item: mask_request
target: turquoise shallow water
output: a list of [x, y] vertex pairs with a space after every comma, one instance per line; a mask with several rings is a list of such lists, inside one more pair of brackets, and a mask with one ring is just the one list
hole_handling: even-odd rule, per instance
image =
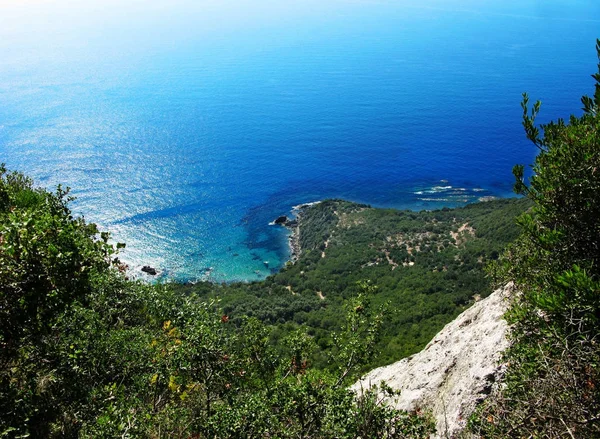
[[513, 164], [532, 162], [536, 149], [525, 141], [520, 124], [520, 96], [523, 91], [542, 101], [544, 121], [579, 111], [581, 94], [593, 92], [591, 75], [596, 69], [595, 40], [600, 34], [600, 6], [594, 1], [440, 1], [231, 1], [73, 2], [1, 2], [0, 8], [0, 160], [33, 176], [42, 186], [69, 185], [77, 199], [72, 208], [128, 244], [122, 257], [137, 271], [145, 263], [160, 268], [163, 276], [183, 280], [209, 279], [220, 281], [259, 279], [278, 269], [288, 256], [285, 231], [267, 224], [297, 204], [330, 197], [341, 197], [378, 206], [419, 209], [461, 205], [486, 196], [506, 196], [511, 193]]

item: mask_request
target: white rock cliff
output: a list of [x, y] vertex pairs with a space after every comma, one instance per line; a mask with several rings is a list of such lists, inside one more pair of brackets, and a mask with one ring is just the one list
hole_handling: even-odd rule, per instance
[[399, 398], [392, 402], [396, 408], [410, 411], [421, 409], [431, 411], [435, 419], [437, 432], [435, 438], [451, 438], [464, 428], [468, 418], [478, 402], [488, 395], [492, 385], [498, 378], [502, 368], [499, 362], [502, 351], [509, 345], [506, 338], [507, 324], [502, 317], [507, 308], [508, 302], [507, 297], [511, 290], [511, 285], [496, 291], [487, 298], [476, 303], [443, 328], [421, 352], [390, 365], [373, 370], [352, 387], [356, 392], [384, 381], [392, 388], [401, 392]]

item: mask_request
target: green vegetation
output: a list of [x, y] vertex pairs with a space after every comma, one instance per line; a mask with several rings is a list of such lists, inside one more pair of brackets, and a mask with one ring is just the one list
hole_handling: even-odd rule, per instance
[[127, 280], [106, 234], [98, 234], [97, 228], [69, 215], [68, 194], [59, 188], [55, 194], [34, 188], [29, 179], [0, 167], [0, 313], [2, 324], [0, 335], [0, 437], [110, 438], [114, 437], [285, 438], [426, 437], [433, 427], [427, 416], [402, 413], [385, 406], [374, 390], [358, 398], [346, 389], [357, 370], [372, 351], [381, 323], [381, 315], [368, 305], [374, 289], [366, 283], [357, 287], [357, 294], [347, 301], [342, 325], [332, 337], [339, 346], [332, 361], [337, 366], [328, 371], [311, 368], [307, 358], [315, 347], [314, 340], [301, 330], [288, 334], [276, 351], [269, 342], [270, 329], [254, 318], [241, 318], [235, 326], [211, 301], [200, 300], [195, 294], [181, 294], [168, 286], [154, 286]]
[[336, 350], [330, 331], [340, 328], [344, 303], [357, 292], [357, 283], [368, 279], [376, 289], [372, 304], [387, 309], [375, 355], [365, 365], [365, 369], [395, 361], [419, 351], [444, 326], [478, 298], [487, 296], [491, 290], [483, 269], [487, 263], [497, 258], [507, 244], [519, 235], [514, 219], [531, 204], [527, 199], [506, 199], [474, 204], [460, 209], [447, 209], [431, 212], [400, 211], [389, 209], [377, 209], [340, 200], [329, 200], [313, 206], [301, 214], [300, 243], [303, 250], [300, 260], [262, 282], [221, 285], [204, 284], [177, 287], [209, 299], [219, 299], [225, 313], [235, 322], [243, 320], [244, 316], [252, 316], [274, 327], [272, 338], [275, 342], [301, 327], [306, 329], [319, 347], [312, 359], [312, 363], [322, 369], [330, 366], [329, 354]]
[[[68, 191], [49, 192], [35, 187], [28, 178], [0, 169], [0, 437], [112, 437], [285, 438], [426, 437], [433, 427], [427, 415], [402, 413], [385, 406], [375, 389], [358, 398], [346, 389], [367, 366], [400, 358], [421, 348], [438, 329], [468, 305], [478, 293], [485, 295], [488, 287], [481, 268], [516, 234], [510, 219], [526, 207], [524, 200], [501, 200], [454, 210], [415, 213], [375, 209], [342, 201], [325, 201], [303, 213], [301, 240], [303, 253], [299, 261], [261, 283], [222, 285], [152, 285], [128, 280], [114, 248], [108, 242], [108, 235], [70, 214]], [[393, 395], [386, 387], [379, 391]], [[376, 355], [381, 348], [387, 355]]]
[[[523, 102], [526, 135], [540, 149], [529, 183], [524, 183], [524, 166], [515, 166], [516, 191], [525, 198], [478, 203], [460, 209], [423, 212], [377, 209], [340, 200], [328, 200], [302, 211], [299, 243], [303, 251], [298, 261], [262, 282], [221, 285], [152, 285], [128, 280], [124, 268], [106, 234], [70, 214], [68, 192], [58, 188], [55, 194], [34, 187], [30, 179], [0, 168], [0, 438], [134, 438], [426, 438], [434, 428], [426, 414], [397, 412], [382, 402], [381, 395], [395, 396], [387, 386], [357, 396], [346, 389], [365, 368], [393, 361], [420, 350], [442, 326], [491, 289], [483, 269], [488, 264], [499, 286], [513, 281], [517, 292], [507, 316], [512, 326], [512, 345], [505, 355], [507, 369], [502, 386], [480, 408], [469, 424], [472, 432], [486, 438], [600, 438], [600, 160], [600, 63], [594, 97], [583, 97], [584, 115], [536, 127], [539, 102], [530, 110], [527, 94]], [[521, 235], [513, 221], [518, 214]]]
[[[483, 437], [584, 438], [600, 437], [600, 176], [600, 64], [594, 97], [583, 97], [584, 115], [536, 127], [539, 101], [530, 112], [527, 94], [523, 102], [525, 131], [540, 151], [527, 185], [523, 166], [515, 166], [516, 191], [525, 198], [481, 203], [459, 209], [420, 213], [377, 208], [336, 200], [325, 201], [301, 212], [300, 259], [264, 281], [247, 284], [150, 285], [128, 280], [121, 264], [106, 234], [70, 214], [68, 191], [49, 192], [36, 188], [27, 177], [0, 169], [0, 438], [44, 437], [89, 438], [136, 437], [159, 438], [389, 438], [428, 437], [433, 424], [425, 414], [397, 412], [381, 402], [381, 394], [395, 395], [386, 386], [357, 397], [346, 389], [362, 370], [417, 352], [444, 325], [474, 301], [492, 291], [482, 268], [489, 264], [499, 286], [513, 281], [517, 292], [507, 316], [512, 326], [512, 345], [505, 355], [507, 370], [502, 387], [482, 405], [470, 423], [471, 431]], [[521, 235], [512, 220], [518, 215]]]
[[[534, 174], [528, 185], [523, 182], [523, 166], [515, 166], [516, 190], [534, 202], [533, 210], [519, 219], [522, 234], [502, 257], [496, 269], [499, 283], [513, 281], [518, 291], [507, 317], [513, 325], [512, 346], [504, 357], [508, 365], [503, 390], [486, 402], [472, 422], [472, 430], [487, 438], [525, 437], [540, 438], [591, 438], [600, 437], [600, 305], [600, 70], [599, 63], [594, 96], [582, 98], [584, 113], [582, 117], [571, 116], [568, 124], [561, 120], [540, 126], [544, 136], [534, 122], [541, 105], [537, 102], [529, 113], [527, 94], [523, 100], [524, 126], [528, 137], [540, 150], [533, 167]], [[600, 59], [600, 39], [596, 48]]]
[[[260, 283], [151, 285], [129, 279], [116, 253], [124, 244], [110, 245], [108, 235], [70, 214], [68, 192], [58, 188], [55, 194], [35, 187], [30, 179], [0, 167], [0, 426], [0, 438], [34, 437], [98, 438], [127, 437], [168, 438], [390, 438], [427, 437], [434, 427], [427, 415], [395, 411], [382, 402], [381, 395], [395, 396], [387, 386], [358, 397], [346, 389], [362, 372], [418, 352], [444, 326], [475, 301], [488, 295], [492, 288], [484, 271], [520, 233], [514, 219], [535, 203], [536, 211], [521, 220], [528, 233], [501, 260], [503, 279], [513, 279], [525, 292], [513, 314], [524, 338], [533, 320], [539, 333], [529, 341], [543, 340], [539, 322], [557, 314], [563, 315], [562, 329], [578, 323], [586, 353], [595, 354], [592, 335], [600, 314], [595, 307], [597, 248], [597, 210], [593, 203], [597, 136], [596, 101], [586, 100], [586, 117], [545, 127], [545, 139], [540, 140], [531, 118], [525, 119], [528, 132], [541, 150], [531, 188], [519, 187], [525, 198], [487, 201], [460, 208], [418, 212], [381, 209], [340, 200], [327, 200], [301, 211], [298, 243], [302, 250], [299, 259]], [[568, 166], [579, 167], [573, 174], [563, 175], [554, 164], [572, 157], [556, 146], [565, 142], [579, 154]], [[597, 372], [585, 359], [582, 385], [592, 386], [580, 398], [592, 398]], [[557, 296], [539, 293], [547, 283], [574, 292]], [[534, 264], [545, 267], [544, 284], [533, 284]], [[535, 357], [535, 352], [524, 348], [514, 357], [524, 361]], [[526, 378], [549, 372], [533, 367]], [[585, 296], [586, 307], [579, 309], [577, 300]], [[583, 413], [577, 418], [593, 424]], [[587, 149], [575, 147], [585, 140]]]

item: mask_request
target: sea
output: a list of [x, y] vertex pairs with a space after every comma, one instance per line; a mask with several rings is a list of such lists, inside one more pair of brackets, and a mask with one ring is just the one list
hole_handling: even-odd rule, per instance
[[[120, 256], [130, 267], [131, 275], [160, 280], [229, 282], [260, 280], [277, 271], [290, 258], [286, 229], [268, 224], [297, 205], [329, 198], [342, 198], [375, 206], [417, 210], [460, 206], [490, 197], [512, 196], [514, 164], [533, 164], [537, 148], [526, 140], [521, 123], [521, 93], [543, 101], [540, 122], [581, 114], [580, 96], [592, 93], [598, 61], [594, 45], [600, 34], [600, 2], [596, 0], [254, 0], [0, 0], [0, 162], [33, 178], [37, 184], [53, 190], [59, 184], [72, 190], [72, 210], [111, 234], [113, 241], [128, 244]], [[145, 264], [160, 272], [155, 278], [140, 273]]]

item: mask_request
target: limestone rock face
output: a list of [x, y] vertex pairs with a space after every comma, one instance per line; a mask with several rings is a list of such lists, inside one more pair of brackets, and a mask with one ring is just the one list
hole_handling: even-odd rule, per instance
[[431, 411], [435, 419], [437, 431], [435, 438], [451, 438], [464, 428], [468, 418], [478, 402], [487, 396], [503, 369], [499, 362], [502, 351], [509, 346], [506, 338], [507, 324], [502, 317], [508, 306], [507, 298], [512, 286], [508, 285], [483, 300], [476, 303], [443, 328], [425, 348], [419, 353], [393, 364], [373, 370], [352, 387], [357, 392], [370, 386], [384, 381], [393, 389], [402, 391], [399, 397], [394, 403], [396, 408], [409, 411], [423, 409]]

